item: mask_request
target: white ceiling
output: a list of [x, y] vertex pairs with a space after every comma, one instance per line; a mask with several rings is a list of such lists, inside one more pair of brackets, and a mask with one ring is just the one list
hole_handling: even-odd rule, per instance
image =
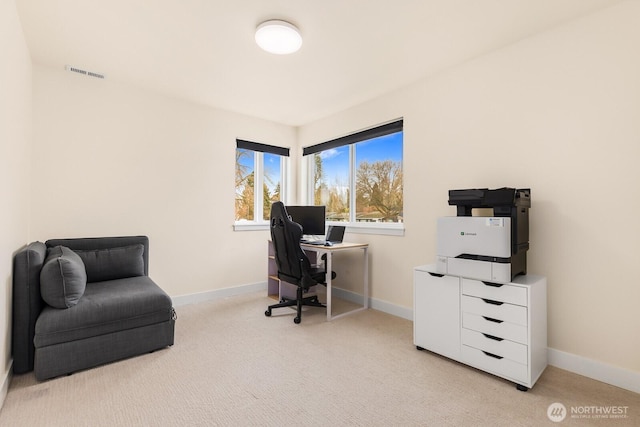
[[[100, 0], [15, 0], [34, 63], [63, 69], [66, 64], [104, 74], [111, 79], [212, 106], [295, 126], [305, 124], [373, 98], [429, 75], [581, 16], [616, 3], [621, 0]], [[272, 18], [289, 20], [300, 28], [304, 40], [301, 51], [289, 56], [272, 55], [260, 50], [253, 40], [255, 27], [263, 21]]]

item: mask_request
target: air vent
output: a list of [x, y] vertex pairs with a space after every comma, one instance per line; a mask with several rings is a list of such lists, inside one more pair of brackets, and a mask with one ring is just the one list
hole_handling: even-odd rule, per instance
[[103, 74], [98, 73], [84, 70], [79, 68], [68, 65], [66, 65], [64, 70], [81, 74], [92, 77], [103, 79], [105, 79], [105, 75]]

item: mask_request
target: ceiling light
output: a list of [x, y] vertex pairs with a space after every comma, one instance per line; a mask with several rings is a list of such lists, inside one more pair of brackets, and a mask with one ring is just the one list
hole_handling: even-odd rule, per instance
[[280, 20], [269, 20], [259, 25], [256, 30], [255, 37], [256, 43], [265, 51], [276, 54], [289, 54], [298, 51], [302, 44], [302, 38], [297, 28], [288, 22]]

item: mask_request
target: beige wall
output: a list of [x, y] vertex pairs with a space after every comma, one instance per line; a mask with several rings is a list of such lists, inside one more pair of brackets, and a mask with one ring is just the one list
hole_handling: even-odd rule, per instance
[[49, 238], [144, 234], [150, 237], [150, 274], [172, 297], [265, 281], [267, 232], [233, 232], [235, 137], [282, 146], [294, 146], [295, 130], [289, 127], [173, 99], [108, 80], [101, 80], [60, 70], [34, 66], [34, 183], [30, 239], [43, 241]]
[[0, 51], [2, 55], [0, 66], [0, 153], [0, 198], [1, 202], [0, 217], [0, 383], [0, 407], [3, 401], [11, 361], [12, 271], [12, 254], [27, 242], [28, 234], [28, 200], [30, 176], [29, 163], [31, 132], [31, 62], [13, 0], [0, 0]]
[[[9, 28], [9, 38], [1, 37], [2, 52], [9, 51], [11, 68], [2, 67], [0, 81], [10, 94], [0, 98], [2, 148], [0, 193], [11, 208], [0, 213], [3, 234], [0, 270], [5, 290], [0, 297], [0, 307], [9, 306], [10, 254], [28, 240], [102, 235], [145, 234], [151, 238], [151, 274], [173, 297], [264, 281], [267, 232], [233, 232], [234, 139], [238, 137], [283, 146], [306, 146], [401, 116], [405, 118], [405, 237], [349, 234], [349, 239], [371, 243], [372, 298], [410, 309], [412, 305], [412, 267], [434, 261], [436, 217], [455, 213], [447, 204], [447, 190], [454, 188], [515, 186], [532, 188], [530, 271], [549, 277], [549, 343], [552, 348], [637, 372], [640, 371], [640, 349], [635, 335], [640, 316], [635, 308], [640, 292], [632, 268], [639, 255], [634, 238], [640, 231], [634, 212], [640, 208], [639, 171], [632, 163], [640, 156], [640, 59], [635, 48], [639, 35], [640, 5], [632, 1], [582, 19], [423, 80], [392, 94], [298, 129], [175, 100], [112, 81], [103, 81], [35, 65], [33, 73], [34, 151], [29, 155], [31, 69], [12, 1], [0, 0], [0, 28]], [[8, 317], [2, 317], [3, 353], [8, 361]], [[28, 238], [26, 194], [30, 175], [33, 181]], [[346, 267], [338, 279], [344, 284], [359, 270]], [[294, 160], [292, 171], [301, 170]]]
[[423, 80], [405, 89], [299, 129], [299, 142], [305, 146], [404, 115], [405, 131], [404, 158], [406, 235], [402, 237], [367, 236], [372, 252], [372, 297], [412, 307], [412, 266], [434, 262], [435, 252], [435, 225], [437, 216], [455, 215], [455, 209], [447, 205], [448, 189], [509, 186], [531, 188], [529, 272], [548, 276], [549, 347], [633, 371], [640, 372], [640, 341], [636, 340], [639, 322], [640, 280], [637, 276], [640, 197], [640, 55], [637, 48], [640, 37], [640, 2], [628, 2], [521, 42]]

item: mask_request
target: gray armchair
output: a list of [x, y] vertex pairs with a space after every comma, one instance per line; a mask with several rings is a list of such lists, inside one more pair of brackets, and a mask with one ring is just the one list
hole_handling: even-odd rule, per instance
[[[173, 345], [174, 339], [175, 314], [170, 297], [148, 277], [149, 241], [145, 235], [121, 237], [91, 238], [49, 240], [45, 243], [34, 242], [17, 252], [14, 258], [13, 283], [13, 323], [12, 346], [14, 374], [20, 374], [34, 370], [37, 380], [43, 380], [149, 352]], [[53, 262], [55, 268], [46, 268]]]

